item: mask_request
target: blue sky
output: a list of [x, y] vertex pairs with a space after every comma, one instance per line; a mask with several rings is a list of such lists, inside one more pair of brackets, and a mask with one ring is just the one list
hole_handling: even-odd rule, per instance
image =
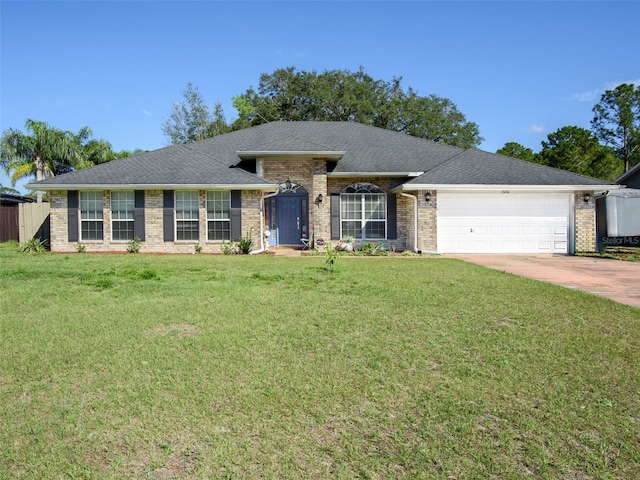
[[[640, 21], [640, 1], [588, 1], [448, 1], [260, 1], [81, 1], [0, 1], [0, 129], [23, 128], [26, 118], [45, 121], [56, 127], [77, 132], [83, 126], [91, 127], [95, 138], [107, 139], [115, 149], [157, 149], [169, 143], [160, 128], [189, 81], [196, 86], [210, 106], [219, 100], [229, 121], [237, 116], [230, 99], [258, 83], [260, 74], [291, 66], [300, 70], [363, 69], [374, 78], [386, 80], [401, 76], [404, 89], [411, 87], [421, 95], [434, 94], [451, 99], [468, 120], [477, 123], [485, 140], [479, 148], [493, 152], [511, 140], [537, 151], [549, 133], [569, 124], [589, 128], [593, 109], [603, 91], [625, 81], [640, 84], [640, 59], [637, 28]], [[7, 176], [0, 175], [0, 183], [8, 187]]]

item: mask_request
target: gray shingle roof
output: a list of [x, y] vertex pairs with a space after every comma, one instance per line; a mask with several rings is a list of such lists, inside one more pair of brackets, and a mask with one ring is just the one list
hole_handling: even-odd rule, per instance
[[426, 172], [407, 184], [554, 185], [606, 185], [606, 182], [474, 149], [466, 150], [403, 134], [353, 122], [282, 122], [270, 123], [229, 133], [187, 145], [175, 145], [42, 181], [32, 185], [50, 190], [56, 186], [127, 185], [156, 185], [160, 187], [183, 185], [238, 185], [269, 186], [269, 182], [240, 168], [234, 168], [242, 161], [237, 152], [345, 152], [331, 174], [345, 175], [367, 172], [373, 174], [408, 172]]
[[529, 185], [550, 186], [555, 185], [578, 186], [597, 186], [608, 185], [605, 181], [533, 163], [475, 149], [469, 149], [406, 183], [407, 186], [412, 185]]
[[217, 160], [210, 155], [196, 151], [189, 145], [175, 145], [172, 146], [111, 162], [41, 181], [37, 185], [48, 186], [65, 185], [72, 186], [109, 185], [117, 186], [154, 185], [164, 186], [195, 185], [269, 185], [270, 183], [255, 175]]

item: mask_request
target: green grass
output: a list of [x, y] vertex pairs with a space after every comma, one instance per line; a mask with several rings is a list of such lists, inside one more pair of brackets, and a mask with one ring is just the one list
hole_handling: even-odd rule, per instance
[[332, 274], [327, 271], [324, 257], [281, 258], [272, 256], [19, 254], [15, 246], [0, 245], [0, 478], [154, 478], [465, 478], [631, 479], [640, 477], [640, 310], [580, 292], [489, 270], [457, 260], [433, 257], [343, 258]]
[[640, 262], [640, 247], [605, 247], [601, 253], [593, 254], [584, 254], [584, 256], [596, 256], [604, 258], [608, 258], [625, 261], [634, 262]]

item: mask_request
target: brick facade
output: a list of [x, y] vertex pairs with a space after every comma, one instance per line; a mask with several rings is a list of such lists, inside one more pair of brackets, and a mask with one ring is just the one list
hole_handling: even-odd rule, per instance
[[[592, 253], [596, 251], [596, 222], [595, 199], [591, 192], [575, 192], [574, 197], [574, 209], [575, 221], [574, 225], [575, 237], [575, 253]], [[584, 195], [589, 193], [590, 197], [588, 202], [584, 202]]]
[[[195, 253], [195, 245], [200, 245], [203, 253], [220, 253], [225, 242], [219, 241], [207, 241], [206, 192], [199, 190], [199, 216], [200, 224], [198, 241], [164, 241], [163, 198], [163, 190], [146, 190], [145, 195], [145, 240], [142, 244], [140, 251], [147, 253]], [[68, 237], [68, 207], [66, 191], [53, 191], [50, 193], [51, 247], [52, 251], [61, 252], [73, 252], [77, 251], [78, 244], [82, 244], [87, 252], [127, 252], [128, 241], [111, 241], [111, 224], [110, 191], [103, 191], [103, 241], [89, 241], [69, 242]], [[260, 249], [260, 212], [259, 205], [261, 193], [256, 191], [242, 191], [242, 207], [241, 228], [242, 236], [251, 235], [254, 241], [254, 250]]]
[[[403, 178], [377, 177], [344, 178], [327, 176], [326, 163], [323, 159], [276, 159], [270, 158], [262, 161], [260, 167], [265, 178], [274, 183], [284, 183], [287, 179], [304, 187], [309, 195], [309, 212], [310, 238], [324, 238], [327, 242], [331, 237], [330, 195], [340, 193], [348, 186], [354, 183], [370, 183], [389, 193]], [[425, 198], [426, 191], [411, 192], [410, 196], [397, 195], [397, 238], [386, 242], [388, 248], [398, 251], [409, 249], [424, 252], [437, 252], [437, 192], [431, 189], [429, 201]], [[145, 195], [145, 240], [142, 244], [141, 252], [154, 253], [194, 253], [196, 245], [200, 245], [203, 253], [221, 253], [224, 242], [207, 240], [206, 191], [199, 190], [199, 215], [200, 225], [198, 241], [164, 241], [163, 190], [146, 190]], [[584, 192], [574, 192], [574, 248], [576, 253], [594, 252], [596, 248], [595, 221], [595, 202], [592, 195], [588, 202], [584, 202]], [[50, 191], [51, 213], [51, 249], [57, 252], [75, 252], [79, 242], [68, 242], [67, 191]], [[264, 229], [268, 226], [266, 213], [261, 207], [261, 198], [264, 193], [259, 191], [242, 191], [241, 236], [251, 235], [254, 241], [254, 250], [260, 248], [261, 218], [264, 214]], [[88, 252], [126, 252], [127, 241], [111, 241], [110, 191], [103, 191], [103, 227], [104, 241], [81, 241]], [[417, 198], [418, 216], [417, 245], [414, 245], [415, 201], [413, 195]], [[320, 193], [324, 197], [322, 202], [315, 201]]]

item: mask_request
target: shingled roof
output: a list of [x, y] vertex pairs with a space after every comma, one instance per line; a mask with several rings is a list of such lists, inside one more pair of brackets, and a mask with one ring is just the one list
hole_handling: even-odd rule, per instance
[[405, 183], [406, 189], [419, 186], [454, 185], [511, 185], [526, 186], [530, 185], [543, 186], [601, 186], [609, 184], [601, 180], [538, 164], [475, 149], [469, 149], [415, 178]]
[[540, 185], [596, 186], [611, 185], [603, 181], [475, 149], [466, 150], [396, 132], [352, 122], [291, 122], [279, 121], [241, 130], [186, 145], [175, 145], [30, 184], [35, 189], [49, 190], [57, 188], [106, 187], [173, 188], [183, 186], [210, 188], [227, 186], [268, 190], [273, 190], [276, 186], [241, 168], [242, 161], [262, 156], [294, 154], [298, 155], [321, 156], [337, 163], [332, 163], [329, 175], [344, 176], [365, 174], [407, 176], [406, 189], [427, 185]]
[[232, 186], [243, 186], [267, 189], [273, 185], [256, 175], [217, 160], [214, 156], [196, 150], [190, 145], [176, 145], [122, 159], [47, 179], [30, 185], [36, 187], [49, 187], [45, 189], [64, 188], [75, 188], [83, 186], [107, 187], [111, 188], [126, 187], [150, 188], [162, 186], [186, 187], [207, 186], [227, 187]]

